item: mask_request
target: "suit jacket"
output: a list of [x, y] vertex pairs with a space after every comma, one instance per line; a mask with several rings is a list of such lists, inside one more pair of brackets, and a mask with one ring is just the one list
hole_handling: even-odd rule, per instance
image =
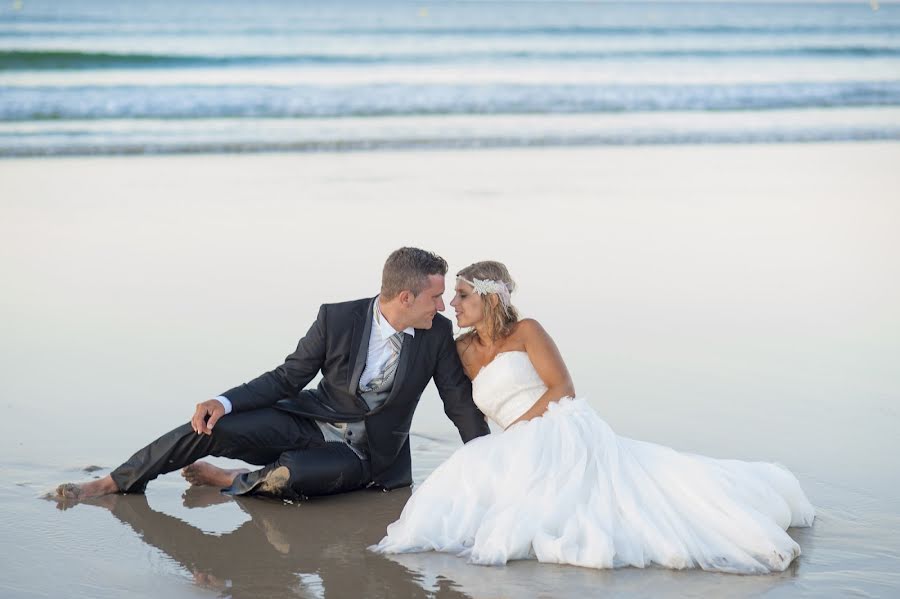
[[[455, 347], [450, 320], [439, 314], [435, 315], [431, 329], [417, 329], [414, 337], [407, 338], [403, 344], [392, 389], [384, 404], [371, 411], [358, 393], [359, 380], [366, 363], [374, 298], [321, 305], [316, 320], [283, 364], [251, 381], [223, 393], [231, 402], [235, 412], [273, 406], [279, 409], [327, 422], [365, 422], [373, 482], [387, 490], [412, 484], [409, 432], [414, 410], [426, 385], [433, 378], [444, 405], [444, 411], [457, 428], [464, 443], [489, 432], [485, 419], [472, 400], [471, 383], [464, 372]], [[316, 388], [304, 389], [321, 370], [323, 377]]]

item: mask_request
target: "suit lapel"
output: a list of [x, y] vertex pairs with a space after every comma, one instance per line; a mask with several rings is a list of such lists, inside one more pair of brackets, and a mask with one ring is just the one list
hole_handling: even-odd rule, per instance
[[364, 313], [357, 313], [355, 316], [351, 338], [351, 358], [352, 368], [348, 391], [355, 396], [357, 392], [360, 378], [366, 364], [368, 351], [369, 341], [371, 333], [374, 297], [366, 305], [366, 309]]

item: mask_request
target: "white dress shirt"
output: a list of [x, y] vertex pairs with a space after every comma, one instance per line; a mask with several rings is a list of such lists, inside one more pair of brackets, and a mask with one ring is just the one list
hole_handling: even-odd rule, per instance
[[[382, 371], [392, 352], [390, 338], [398, 332], [390, 324], [384, 316], [380, 309], [379, 299], [376, 298], [373, 313], [373, 321], [369, 341], [366, 365], [360, 377], [359, 386], [364, 387]], [[416, 330], [412, 327], [407, 327], [403, 332], [414, 337]]]

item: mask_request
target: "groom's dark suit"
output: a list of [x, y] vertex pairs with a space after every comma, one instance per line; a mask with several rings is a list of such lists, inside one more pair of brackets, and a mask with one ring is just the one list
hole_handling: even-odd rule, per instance
[[[282, 452], [310, 447], [321, 451], [303, 454], [296, 460], [298, 470], [340, 469], [346, 456], [334, 461], [327, 455], [345, 447], [341, 443], [325, 443], [314, 421], [342, 423], [365, 421], [369, 458], [363, 478], [387, 490], [412, 484], [409, 433], [414, 410], [428, 381], [434, 379], [448, 417], [454, 422], [464, 442], [489, 432], [484, 416], [472, 402], [471, 386], [457, 355], [450, 321], [437, 313], [431, 329], [418, 329], [404, 340], [391, 392], [383, 404], [371, 411], [359, 393], [359, 380], [365, 367], [375, 298], [347, 302], [322, 305], [314, 324], [281, 366], [223, 394], [232, 403], [233, 413], [221, 418], [210, 436], [195, 434], [189, 424], [175, 429], [141, 450], [111, 474], [121, 491], [142, 491], [148, 481], [165, 472], [176, 470], [208, 454], [234, 457], [258, 464], [267, 464]], [[315, 389], [304, 388], [320, 371], [323, 377]], [[244, 481], [244, 489], [255, 489], [259, 481], [251, 475], [251, 482]], [[319, 459], [316, 455], [323, 456], [321, 464], [303, 463]], [[338, 480], [344, 473], [332, 472]], [[349, 477], [360, 477], [356, 471]]]

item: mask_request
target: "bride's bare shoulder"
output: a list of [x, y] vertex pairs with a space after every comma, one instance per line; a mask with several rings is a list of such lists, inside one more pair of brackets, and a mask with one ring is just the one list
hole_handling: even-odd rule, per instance
[[457, 351], [461, 356], [471, 345], [474, 339], [474, 337], [471, 332], [463, 334], [456, 338], [455, 343]]
[[519, 337], [523, 342], [536, 337], [542, 337], [547, 334], [543, 327], [536, 319], [530, 318], [518, 320], [511, 334]]
[[540, 323], [537, 320], [530, 318], [519, 320], [511, 336], [515, 346], [531, 353], [532, 350], [539, 350], [543, 348], [547, 348], [555, 345], [553, 339]]
[[474, 353], [472, 346], [474, 340], [474, 336], [471, 332], [462, 335], [456, 339], [455, 343], [457, 352], [460, 359], [467, 374], [471, 374], [472, 369], [474, 368], [473, 364], [478, 361], [474, 358]]

